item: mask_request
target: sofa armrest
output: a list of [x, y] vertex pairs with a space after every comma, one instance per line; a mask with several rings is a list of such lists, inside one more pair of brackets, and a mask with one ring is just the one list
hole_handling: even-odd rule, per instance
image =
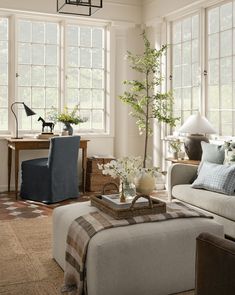
[[172, 187], [178, 184], [190, 184], [192, 180], [196, 175], [198, 166], [186, 164], [178, 163], [170, 166], [168, 170], [168, 193], [169, 199], [172, 199]]
[[231, 295], [235, 294], [235, 243], [229, 240], [224, 239], [207, 233], [202, 233], [197, 237], [196, 254], [196, 275], [195, 294], [200, 295], [215, 295], [222, 294]]

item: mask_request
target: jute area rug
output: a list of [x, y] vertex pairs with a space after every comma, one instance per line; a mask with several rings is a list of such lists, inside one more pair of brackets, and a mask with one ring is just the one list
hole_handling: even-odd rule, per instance
[[[61, 269], [52, 258], [52, 220], [51, 215], [47, 217], [38, 219], [20, 219], [0, 221], [0, 295], [49, 295], [60, 294], [60, 288], [63, 282], [63, 272]], [[179, 294], [189, 295], [193, 295], [195, 292], [185, 292]]]

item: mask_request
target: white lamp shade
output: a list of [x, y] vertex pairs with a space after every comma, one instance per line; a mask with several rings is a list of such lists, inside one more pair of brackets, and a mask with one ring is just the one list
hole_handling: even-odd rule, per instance
[[191, 115], [180, 128], [178, 131], [181, 133], [200, 134], [211, 134], [216, 133], [216, 131], [208, 120], [203, 116], [202, 117], [200, 113], [196, 113], [198, 114]]

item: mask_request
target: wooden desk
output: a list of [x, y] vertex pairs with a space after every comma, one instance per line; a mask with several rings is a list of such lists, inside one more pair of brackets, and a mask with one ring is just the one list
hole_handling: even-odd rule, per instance
[[186, 159], [183, 160], [171, 158], [166, 158], [166, 161], [171, 161], [173, 163], [179, 163], [186, 164], [195, 165], [199, 165], [200, 161], [196, 160], [192, 160]]
[[[17, 200], [18, 190], [18, 185], [19, 163], [19, 151], [22, 150], [46, 149], [49, 149], [50, 144], [50, 140], [48, 139], [38, 139], [30, 138], [18, 139], [6, 138], [6, 139], [8, 143], [8, 191], [10, 191], [11, 174], [12, 158], [12, 150], [16, 151], [15, 152], [15, 195]], [[87, 144], [89, 140], [80, 140], [80, 149], [82, 149], [82, 191], [85, 192], [86, 177], [87, 155]]]

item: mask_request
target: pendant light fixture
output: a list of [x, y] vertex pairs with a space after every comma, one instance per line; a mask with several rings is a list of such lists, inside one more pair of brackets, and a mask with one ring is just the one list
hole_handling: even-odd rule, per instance
[[93, 14], [102, 7], [102, 0], [57, 0], [57, 12], [65, 14], [69, 14], [85, 16], [90, 16]]

